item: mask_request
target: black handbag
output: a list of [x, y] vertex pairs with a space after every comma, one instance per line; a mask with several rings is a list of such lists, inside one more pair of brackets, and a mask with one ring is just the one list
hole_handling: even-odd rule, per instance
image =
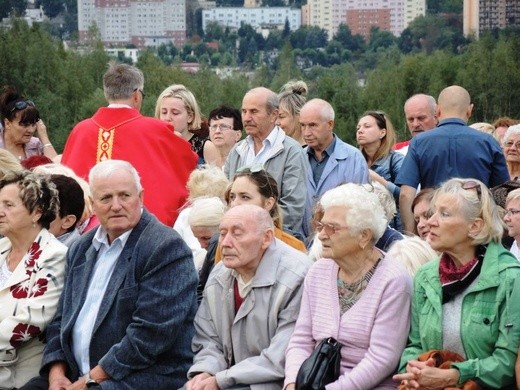
[[340, 372], [341, 352], [341, 344], [330, 336], [329, 338], [322, 340], [309, 357], [303, 363], [298, 372], [295, 385], [296, 390], [320, 390], [324, 389], [326, 385], [334, 381], [339, 377]]

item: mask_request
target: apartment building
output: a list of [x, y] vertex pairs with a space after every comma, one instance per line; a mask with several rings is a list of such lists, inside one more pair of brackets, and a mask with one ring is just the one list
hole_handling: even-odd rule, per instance
[[133, 44], [138, 47], [159, 45], [163, 43], [171, 42], [178, 46], [184, 45], [186, 38], [186, 4], [186, 0], [78, 0], [78, 27], [80, 40], [86, 40], [89, 34], [89, 30], [92, 26], [96, 26], [105, 45], [116, 45]]
[[242, 22], [251, 25], [255, 30], [266, 29], [272, 29], [277, 28], [281, 30], [284, 26], [287, 19], [291, 30], [297, 30], [301, 25], [301, 10], [288, 7], [254, 7], [250, 8], [242, 7], [219, 7], [211, 9], [202, 10], [202, 23], [204, 32], [209, 22], [215, 22], [221, 25], [234, 29], [240, 28]]
[[516, 0], [464, 0], [463, 9], [463, 31], [465, 36], [474, 35], [477, 39], [481, 33], [487, 30], [502, 29], [511, 26], [520, 26], [520, 1]]
[[320, 27], [324, 29], [328, 32], [329, 40], [337, 31], [338, 27], [341, 23], [348, 25], [353, 34], [360, 34], [368, 38], [372, 26], [377, 26], [382, 30], [391, 32], [398, 37], [412, 20], [421, 15], [425, 15], [426, 9], [426, 0], [308, 0], [306, 5], [302, 8], [302, 14], [304, 18], [301, 23]]

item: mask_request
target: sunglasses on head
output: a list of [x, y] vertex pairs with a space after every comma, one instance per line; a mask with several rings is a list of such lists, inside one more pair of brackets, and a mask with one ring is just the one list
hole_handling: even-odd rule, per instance
[[35, 107], [35, 105], [33, 101], [29, 100], [21, 100], [16, 102], [10, 112], [12, 112], [16, 110], [23, 110], [27, 108], [29, 106]]
[[243, 167], [237, 170], [236, 172], [239, 173], [257, 173], [261, 172], [265, 170], [263, 165], [261, 164], [257, 164], [255, 165]]
[[482, 200], [482, 192], [480, 184], [478, 182], [471, 180], [469, 181], [467, 181], [461, 184], [461, 187], [465, 190], [470, 190], [475, 189], [477, 193], [477, 196], [480, 203]]

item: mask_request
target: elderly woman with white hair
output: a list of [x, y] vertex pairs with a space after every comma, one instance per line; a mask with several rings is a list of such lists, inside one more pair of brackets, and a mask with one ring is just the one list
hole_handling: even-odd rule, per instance
[[520, 124], [509, 127], [505, 133], [502, 141], [502, 145], [503, 151], [506, 161], [511, 180], [516, 180], [520, 175]]
[[199, 252], [201, 253], [194, 258], [195, 265], [197, 270], [201, 268], [205, 258], [210, 239], [219, 231], [219, 226], [222, 218], [228, 207], [220, 197], [210, 197], [208, 198], [199, 198], [194, 200], [191, 206], [191, 210], [188, 217], [188, 222], [194, 237], [199, 241], [201, 248], [205, 250]]
[[316, 225], [323, 248], [322, 252], [323, 258], [315, 262], [305, 279], [301, 306], [295, 329], [286, 352], [286, 389], [294, 389], [298, 370], [322, 339], [333, 337], [342, 345], [340, 375], [336, 380], [326, 386], [327, 389], [396, 389], [391, 377], [399, 361], [400, 354], [406, 343], [409, 327], [409, 311], [412, 287], [411, 279], [406, 270], [397, 262], [385, 256], [375, 245], [387, 226], [387, 221], [382, 207], [376, 195], [361, 186], [349, 183], [330, 190], [324, 194], [320, 201], [323, 212], [322, 219]]
[[[439, 389], [461, 387], [469, 381], [487, 389], [516, 389], [514, 368], [520, 339], [520, 263], [500, 243], [503, 231], [503, 223], [490, 192], [479, 180], [454, 178], [447, 181], [435, 193], [432, 201], [433, 213], [429, 220], [430, 230], [427, 240], [433, 249], [441, 253], [440, 257], [423, 265], [414, 277], [414, 295], [412, 303], [412, 321], [408, 344], [402, 355], [400, 368], [402, 372], [394, 378], [402, 381], [400, 389]], [[428, 354], [440, 350], [444, 353], [458, 354], [449, 369], [438, 368], [436, 359], [427, 358]]]

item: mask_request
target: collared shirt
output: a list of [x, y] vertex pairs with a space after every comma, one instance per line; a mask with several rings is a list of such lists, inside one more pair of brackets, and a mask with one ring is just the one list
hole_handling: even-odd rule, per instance
[[238, 287], [240, 298], [245, 298], [251, 290], [252, 288], [252, 282], [254, 278], [255, 277], [252, 278], [247, 282], [244, 281], [242, 277], [237, 271], [233, 269], [230, 274], [236, 279]]
[[120, 256], [132, 230], [127, 231], [118, 237], [109, 245], [106, 230], [100, 226], [96, 232], [92, 240], [92, 245], [98, 252], [84, 304], [77, 318], [72, 331], [72, 348], [75, 359], [78, 364], [81, 375], [85, 375], [91, 369], [89, 361], [89, 348], [95, 322], [110, 279], [114, 270], [117, 261]]
[[309, 147], [307, 151], [311, 169], [313, 174], [313, 178], [316, 185], [317, 185], [320, 179], [327, 162], [330, 156], [333, 152], [335, 147], [336, 141], [336, 137], [337, 136], [333, 135], [333, 139], [330, 145], [322, 152], [322, 158], [319, 162], [313, 148]]
[[273, 147], [281, 129], [276, 125], [264, 141], [262, 143], [263, 145], [259, 152], [255, 156], [255, 147], [253, 138], [249, 135], [245, 138], [248, 148], [246, 158], [244, 166], [246, 167], [259, 164], [263, 164], [267, 161], [271, 154]]

